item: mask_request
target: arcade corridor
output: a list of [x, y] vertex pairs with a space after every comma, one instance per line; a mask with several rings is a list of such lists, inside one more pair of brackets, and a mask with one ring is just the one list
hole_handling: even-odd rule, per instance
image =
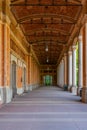
[[0, 130], [87, 130], [87, 104], [81, 103], [80, 101], [80, 97], [72, 95], [73, 94], [62, 90], [61, 88], [55, 87], [51, 87], [47, 86], [49, 87], [43, 87], [33, 90], [32, 92], [26, 93], [20, 96], [16, 96], [11, 103], [5, 105], [0, 108]]
[[[21, 95], [26, 92], [29, 92], [39, 87], [44, 85], [49, 86], [49, 85], [56, 86], [60, 86], [62, 89], [65, 85], [68, 91], [75, 95], [80, 96], [80, 90], [82, 90], [82, 94], [81, 101], [87, 104], [87, 0], [0, 0], [0, 100], [2, 104], [10, 103], [16, 95]], [[78, 51], [76, 50], [78, 45]]]
[[[0, 0], [0, 130], [87, 130], [87, 0]], [[68, 91], [63, 91], [65, 87]]]

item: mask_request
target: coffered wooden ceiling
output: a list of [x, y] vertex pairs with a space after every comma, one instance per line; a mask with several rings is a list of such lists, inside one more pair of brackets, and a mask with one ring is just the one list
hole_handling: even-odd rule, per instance
[[32, 47], [38, 59], [40, 64], [52, 64], [56, 65], [59, 58], [64, 49], [69, 45], [67, 44], [70, 37], [77, 21], [80, 16], [82, 9], [82, 5], [81, 0], [11, 0], [11, 5], [10, 3], [12, 13], [13, 13], [17, 21], [17, 22], [21, 28], [27, 40]]

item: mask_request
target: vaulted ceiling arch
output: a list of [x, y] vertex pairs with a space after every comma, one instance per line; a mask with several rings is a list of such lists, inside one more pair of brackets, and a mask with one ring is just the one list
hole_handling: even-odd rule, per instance
[[33, 24], [33, 21], [38, 20], [40, 20], [40, 23], [44, 23], [44, 19], [50, 18], [49, 19], [51, 24], [53, 21], [53, 20], [57, 19], [56, 20], [61, 22], [58, 23], [63, 24], [65, 20], [65, 23], [70, 24], [68, 23], [75, 24], [76, 23], [76, 19], [75, 19], [71, 16], [64, 15], [60, 14], [56, 15], [58, 14], [51, 14], [53, 13], [47, 14], [42, 13], [44, 14], [39, 13], [41, 14], [34, 14], [26, 16], [23, 17], [17, 20], [18, 23], [21, 24], [23, 23], [28, 24]]
[[[82, 11], [83, 6], [82, 3], [83, 0], [11, 0], [10, 6], [13, 14], [14, 15], [18, 25], [19, 25], [24, 34], [25, 37], [31, 46], [32, 44], [32, 47], [37, 57], [40, 62], [40, 64], [47, 64], [46, 60], [48, 56], [49, 58], [49, 64], [56, 64], [61, 54], [61, 53], [65, 53], [63, 51], [67, 49], [69, 45], [68, 42], [70, 38], [71, 40], [72, 33], [77, 23]], [[46, 53], [45, 47], [46, 49], [46, 44], [48, 46], [48, 50]], [[43, 61], [42, 59], [43, 56]]]
[[[20, 6], [27, 5], [28, 5], [28, 6], [33, 4], [34, 5], [43, 5], [41, 2], [41, 0], [37, 0], [36, 2], [28, 2], [28, 0], [11, 0], [11, 6], [15, 6], [13, 5], [18, 6], [20, 5], [18, 4], [24, 4]], [[69, 3], [76, 4], [80, 4], [81, 2], [81, 0], [62, 0], [64, 4], [67, 3], [68, 4]], [[55, 5], [56, 1], [55, 3], [55, 0], [52, 0], [52, 3], [51, 1], [52, 5]], [[51, 5], [51, 4], [50, 4], [50, 5]]]
[[70, 33], [66, 30], [59, 29], [51, 28], [39, 28], [41, 29], [36, 29], [28, 30], [27, 34], [25, 33], [24, 33], [27, 37], [30, 33], [30, 36], [32, 34], [39, 33], [43, 32], [41, 33], [46, 32], [54, 32], [58, 34], [60, 33], [62, 35], [68, 36], [66, 35], [70, 36]]
[[41, 40], [37, 40], [29, 41], [30, 44], [37, 43], [37, 44], [40, 43], [38, 44], [43, 43], [45, 44], [47, 41], [48, 45], [50, 43], [54, 44], [52, 43], [62, 44], [62, 45], [67, 43], [63, 41], [59, 41], [57, 38], [57, 40], [49, 39], [39, 39]]

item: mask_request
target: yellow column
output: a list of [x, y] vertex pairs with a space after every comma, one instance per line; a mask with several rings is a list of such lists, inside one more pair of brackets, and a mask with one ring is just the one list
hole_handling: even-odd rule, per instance
[[2, 88], [4, 85], [4, 76], [3, 78], [4, 74], [3, 76], [4, 72], [4, 67], [3, 69], [4, 65], [4, 60], [3, 55], [4, 57], [3, 50], [4, 49], [3, 46], [4, 48], [3, 43], [3, 25], [4, 24], [0, 23], [0, 87]]
[[28, 91], [29, 87], [29, 57], [30, 56], [26, 55], [26, 91]]
[[10, 29], [8, 25], [6, 23], [4, 26], [4, 63], [5, 61], [4, 66], [4, 85], [7, 87], [11, 86], [10, 85]]
[[32, 56], [30, 54], [30, 81], [29, 90], [32, 91], [32, 87], [33, 79], [33, 65]]
[[4, 27], [4, 85], [6, 88], [6, 101], [7, 103], [10, 102], [11, 98], [11, 94], [10, 81], [10, 28], [5, 22]]
[[1, 20], [0, 23], [0, 95], [1, 101], [3, 104], [6, 100], [5, 90], [4, 83], [4, 42], [3, 40], [4, 36], [3, 38], [4, 30], [4, 24], [2, 24]]
[[0, 22], [0, 81], [1, 95], [2, 103], [6, 102], [10, 102], [11, 100], [11, 96], [10, 81], [10, 29], [8, 24], [7, 23], [3, 23], [1, 24]]

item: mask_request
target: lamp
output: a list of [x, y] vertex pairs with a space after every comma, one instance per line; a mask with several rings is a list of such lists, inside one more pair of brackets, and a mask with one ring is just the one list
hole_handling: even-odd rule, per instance
[[48, 57], [46, 61], [48, 64], [49, 60]]
[[48, 45], [47, 44], [45, 50], [47, 53], [48, 49]]

